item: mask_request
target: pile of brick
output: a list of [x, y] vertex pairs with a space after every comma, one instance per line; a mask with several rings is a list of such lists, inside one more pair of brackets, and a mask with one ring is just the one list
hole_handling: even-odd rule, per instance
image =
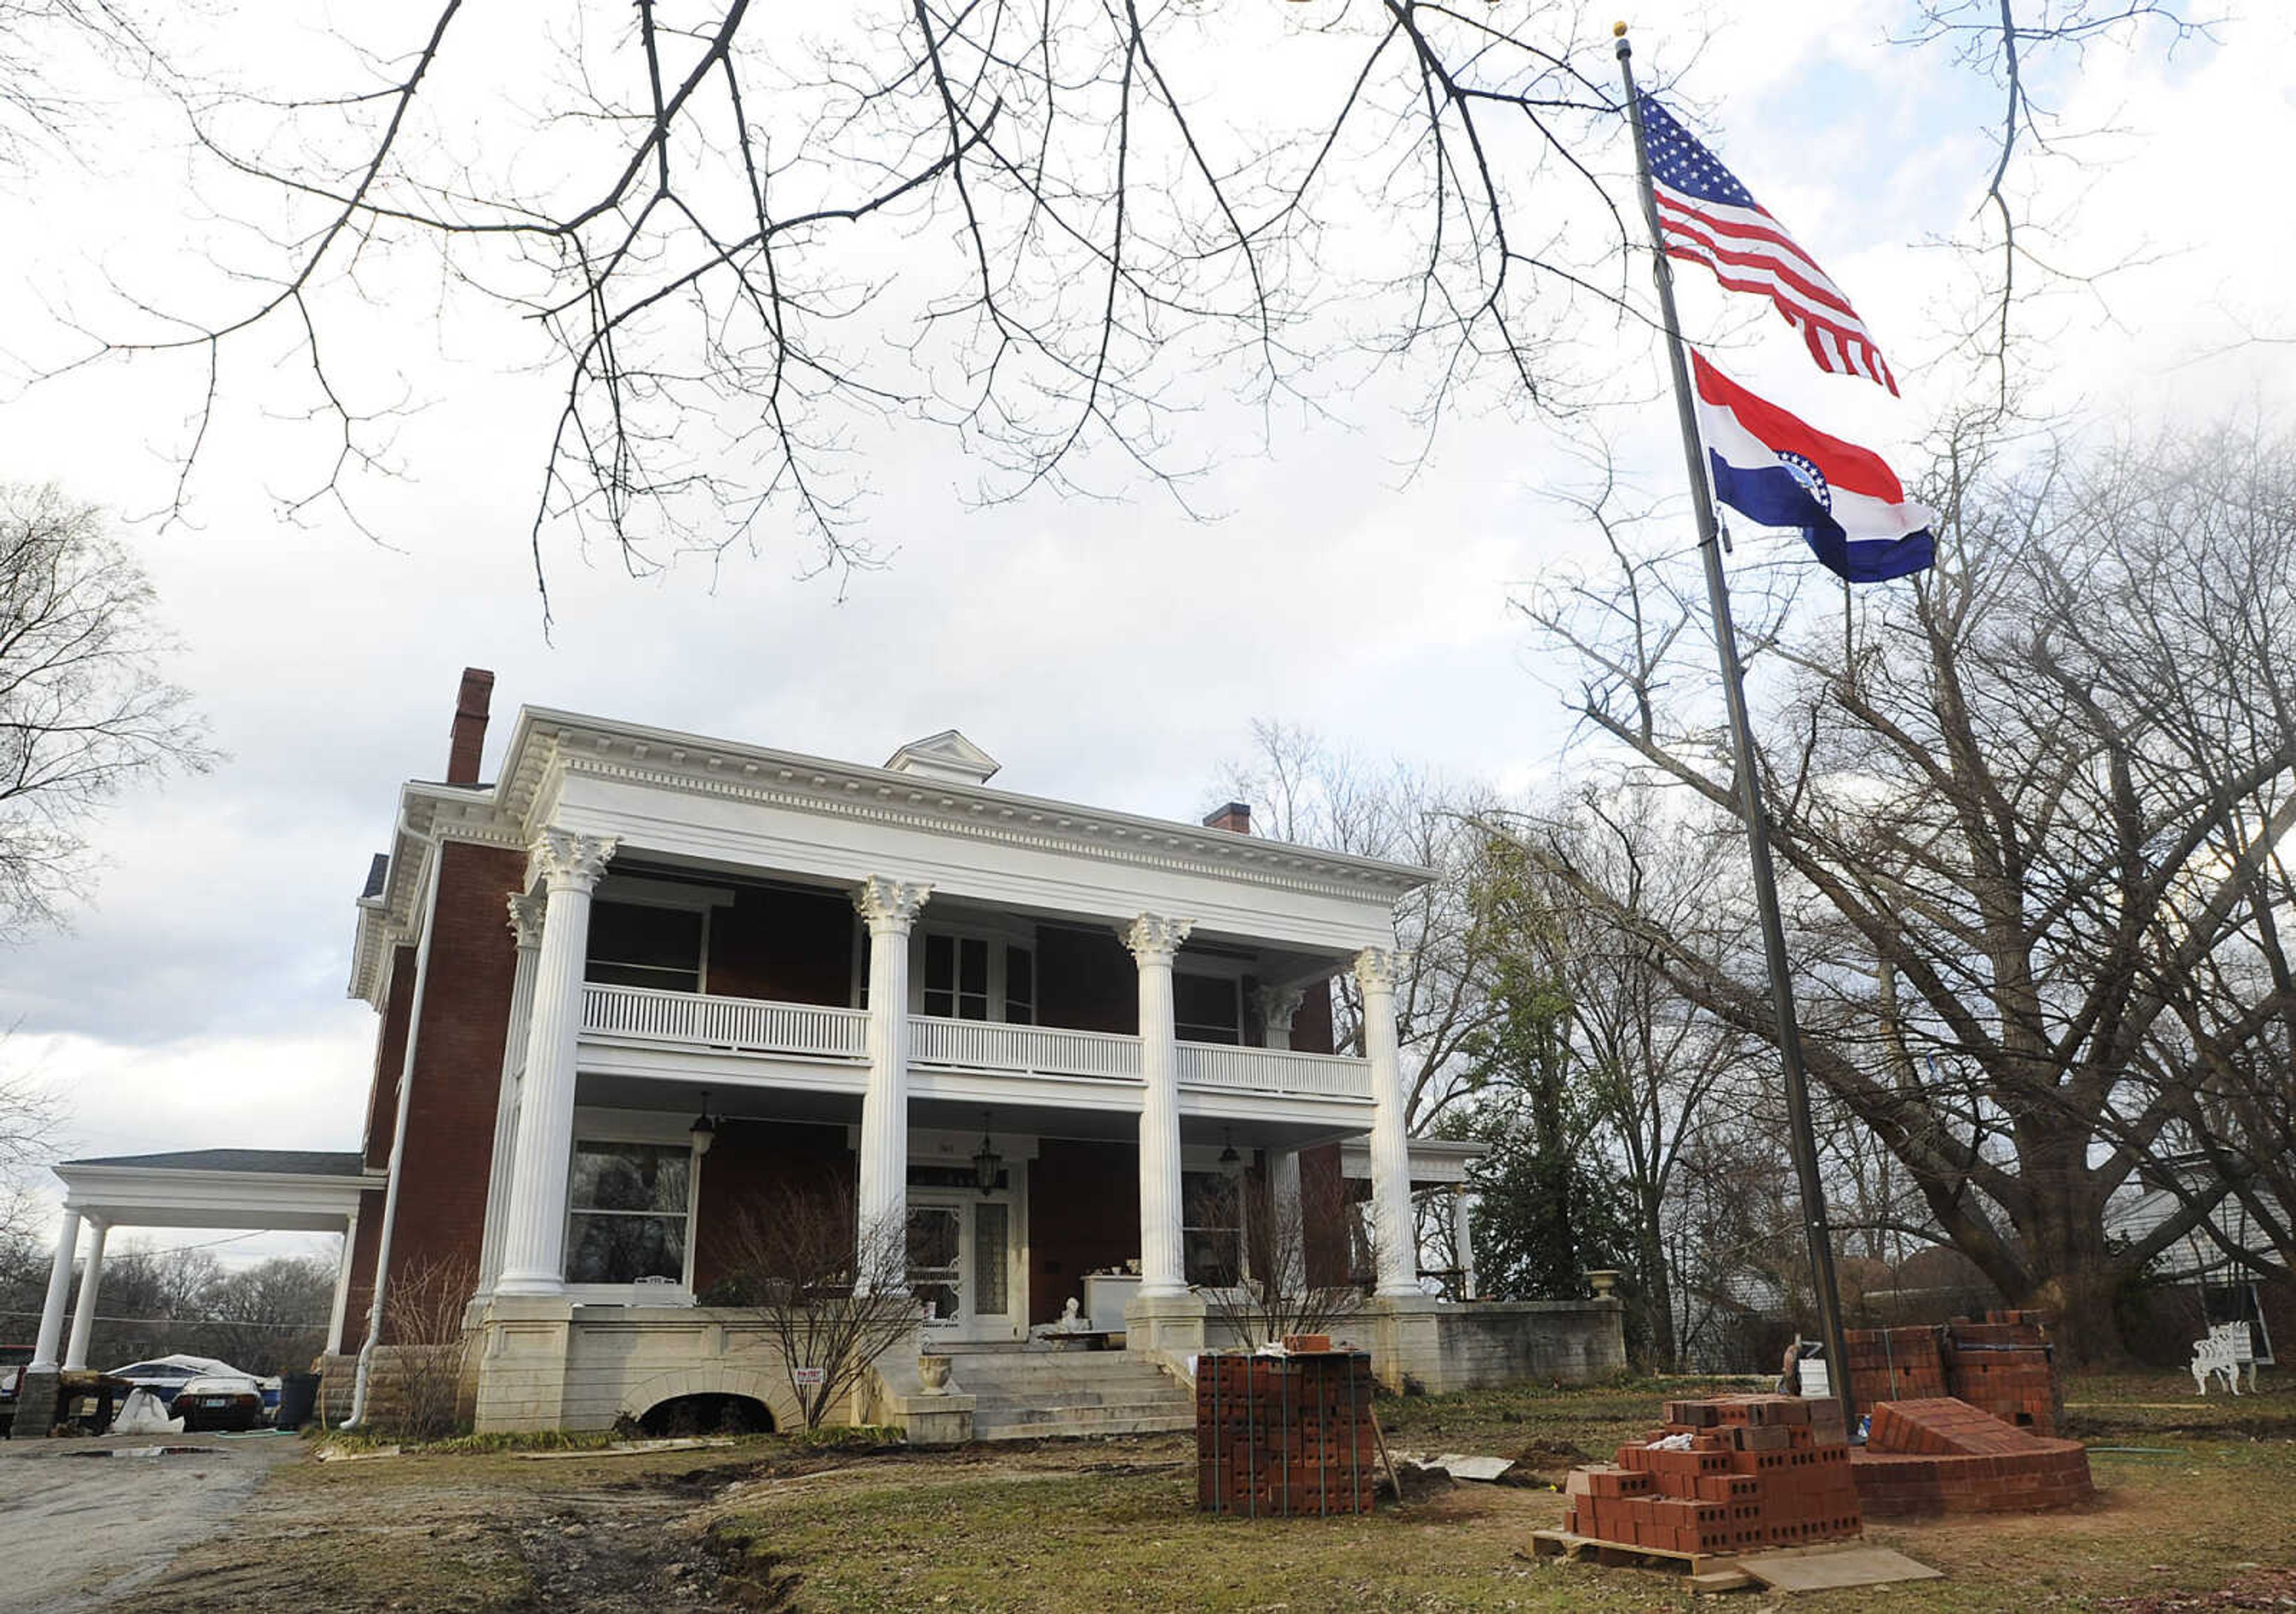
[[1750, 1396], [1665, 1403], [1665, 1427], [1643, 1442], [1620, 1446], [1616, 1462], [1574, 1469], [1567, 1478], [1566, 1530], [1574, 1535], [1647, 1550], [1695, 1553], [1727, 1553], [1772, 1545], [1797, 1545], [1859, 1535], [1861, 1520], [1840, 1402], [1778, 1396]]
[[1207, 1353], [1197, 1359], [1198, 1505], [1206, 1512], [1256, 1518], [1372, 1512], [1379, 1456], [1372, 1411], [1373, 1377], [1366, 1352], [1300, 1348], [1281, 1356], [1236, 1352]]
[[2048, 1438], [2062, 1426], [2062, 1389], [2042, 1313], [1995, 1310], [1980, 1322], [1964, 1318], [1944, 1325], [1849, 1331], [1844, 1340], [1853, 1391], [1861, 1408], [1886, 1402], [1955, 1397], [1990, 1413], [2005, 1422]]
[[2036, 1511], [2079, 1503], [2094, 1495], [2085, 1449], [2079, 1441], [2036, 1436], [1959, 1398], [1941, 1397], [1883, 1403], [1873, 1408], [1866, 1443], [1852, 1464], [1858, 1500], [1866, 1513], [1889, 1516]]

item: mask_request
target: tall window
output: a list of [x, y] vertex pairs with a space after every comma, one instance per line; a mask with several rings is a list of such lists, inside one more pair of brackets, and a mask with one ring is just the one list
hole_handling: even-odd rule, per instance
[[1242, 1280], [1242, 1205], [1238, 1179], [1223, 1172], [1183, 1172], [1183, 1244], [1185, 1281], [1190, 1284], [1226, 1287]]
[[685, 1279], [692, 1175], [690, 1149], [685, 1145], [586, 1141], [576, 1144], [570, 1183], [570, 1217], [566, 1278], [571, 1283], [626, 1284], [654, 1280], [678, 1282]]
[[701, 991], [706, 913], [700, 910], [594, 899], [592, 904], [586, 979], [603, 984], [645, 987], [687, 992]]
[[1005, 1023], [1029, 1025], [1036, 1022], [1036, 995], [1033, 951], [1029, 948], [1009, 945], [1004, 947], [1005, 971]]
[[929, 1016], [984, 1021], [989, 1019], [989, 942], [980, 938], [929, 934], [925, 938], [922, 1012]]
[[1231, 978], [1176, 973], [1173, 981], [1176, 1034], [1180, 1040], [1234, 1045], [1241, 1043], [1241, 982]]

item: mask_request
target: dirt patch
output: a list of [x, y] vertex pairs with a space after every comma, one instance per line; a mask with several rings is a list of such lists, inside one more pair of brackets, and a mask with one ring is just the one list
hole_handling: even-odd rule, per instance
[[2137, 1614], [2171, 1614], [2179, 1610], [2276, 1610], [2296, 1606], [2296, 1569], [2260, 1570], [2243, 1577], [2215, 1592], [2188, 1593], [2175, 1591], [2102, 1600], [2101, 1606]]
[[728, 1577], [724, 1558], [707, 1537], [680, 1527], [684, 1509], [674, 1503], [633, 1510], [625, 1497], [611, 1502], [554, 1508], [519, 1526], [516, 1543], [530, 1579], [531, 1606], [538, 1609], [597, 1610], [603, 1614], [646, 1614], [683, 1602], [698, 1606], [783, 1607], [724, 1595], [746, 1583], [746, 1577]]

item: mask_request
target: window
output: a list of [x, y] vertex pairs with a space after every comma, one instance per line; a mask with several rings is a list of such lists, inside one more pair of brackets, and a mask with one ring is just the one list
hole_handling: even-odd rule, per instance
[[929, 934], [924, 940], [924, 973], [922, 1009], [927, 1016], [985, 1021], [989, 1019], [989, 942], [980, 938]]
[[1035, 1023], [1035, 975], [1032, 949], [1009, 945], [1004, 949], [1005, 967], [1004, 1020], [1007, 1024], [1028, 1025]]
[[972, 1206], [974, 1238], [974, 1259], [975, 1315], [998, 1317], [1008, 1313], [1008, 1259], [1009, 1209], [1004, 1203], [990, 1201]]
[[586, 979], [603, 984], [645, 987], [698, 993], [701, 987], [706, 911], [594, 899], [591, 913]]
[[692, 1173], [691, 1151], [686, 1145], [586, 1141], [576, 1144], [570, 1183], [570, 1217], [566, 1277], [570, 1283], [613, 1284], [685, 1281]]
[[1183, 1172], [1183, 1246], [1185, 1282], [1223, 1288], [1239, 1282], [1242, 1276], [1242, 1256], [1241, 1197], [1237, 1179], [1224, 1172]]
[[1176, 1030], [1178, 1039], [1200, 1043], [1237, 1045], [1241, 1043], [1241, 982], [1230, 978], [1176, 973], [1173, 983]]

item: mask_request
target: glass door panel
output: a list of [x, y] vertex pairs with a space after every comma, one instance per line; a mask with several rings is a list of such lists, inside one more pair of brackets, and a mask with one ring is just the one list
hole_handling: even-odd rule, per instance
[[955, 1206], [912, 1205], [907, 1216], [906, 1243], [907, 1278], [912, 1293], [929, 1307], [928, 1326], [954, 1326], [963, 1315], [962, 1212]]

